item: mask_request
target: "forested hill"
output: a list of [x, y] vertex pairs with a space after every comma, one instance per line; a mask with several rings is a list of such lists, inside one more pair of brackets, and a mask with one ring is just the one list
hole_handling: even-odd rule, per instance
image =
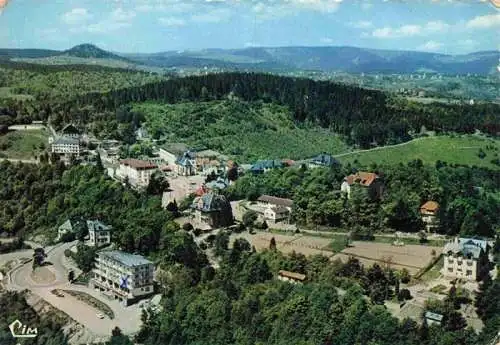
[[435, 104], [426, 105], [391, 98], [381, 91], [370, 90], [328, 82], [255, 73], [222, 73], [202, 76], [194, 76], [150, 83], [142, 86], [129, 88], [103, 93], [91, 93], [80, 96], [66, 103], [52, 106], [51, 111], [60, 122], [74, 121], [76, 118], [91, 120], [94, 112], [113, 111], [125, 103], [153, 100], [174, 103], [184, 101], [201, 101], [224, 99], [229, 95], [247, 101], [255, 101], [274, 102], [291, 108], [293, 119], [297, 123], [308, 123], [332, 130], [345, 136], [347, 140], [363, 147], [401, 142], [409, 139], [409, 132], [419, 133], [422, 127], [439, 132], [473, 133], [476, 129], [494, 135], [500, 132], [500, 105], [492, 104], [461, 105]]

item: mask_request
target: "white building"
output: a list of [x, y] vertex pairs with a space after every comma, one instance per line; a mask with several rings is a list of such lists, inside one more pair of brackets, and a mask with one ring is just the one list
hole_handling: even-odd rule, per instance
[[120, 251], [105, 251], [97, 253], [96, 264], [93, 272], [93, 276], [89, 284], [91, 288], [98, 289], [110, 298], [118, 300], [126, 306], [140, 299], [153, 294], [154, 290], [153, 278], [154, 274], [154, 266], [152, 262], [139, 255], [135, 255]]
[[106, 225], [99, 221], [95, 221], [87, 220], [87, 226], [89, 233], [89, 245], [98, 247], [102, 246], [107, 245], [111, 243], [111, 231], [112, 227]]
[[272, 222], [276, 222], [289, 219], [290, 213], [289, 209], [283, 206], [280, 206], [268, 205], [266, 209], [264, 211], [264, 219], [272, 221]]
[[77, 156], [80, 154], [80, 143], [78, 139], [67, 137], [62, 137], [55, 139], [51, 144], [52, 153], [54, 153], [64, 155], [68, 155], [73, 154]]
[[151, 176], [158, 168], [156, 164], [149, 162], [136, 159], [127, 159], [120, 161], [119, 167], [116, 172], [116, 176], [124, 181], [127, 177], [130, 184], [135, 187], [146, 187], [149, 183]]
[[466, 238], [460, 238], [456, 237], [454, 240], [446, 244], [443, 251], [444, 257], [444, 264], [443, 273], [446, 277], [455, 278], [464, 278], [470, 280], [476, 280], [481, 267], [479, 266], [481, 263], [480, 257], [483, 252], [486, 256], [488, 253], [488, 241]]

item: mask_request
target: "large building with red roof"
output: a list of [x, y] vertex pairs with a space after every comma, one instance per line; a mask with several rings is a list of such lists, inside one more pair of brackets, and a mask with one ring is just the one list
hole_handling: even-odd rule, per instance
[[157, 165], [151, 162], [146, 161], [137, 159], [125, 159], [120, 161], [120, 165], [116, 173], [117, 177], [123, 180], [127, 179], [132, 186], [137, 187], [146, 187], [149, 183], [152, 174], [158, 169]]

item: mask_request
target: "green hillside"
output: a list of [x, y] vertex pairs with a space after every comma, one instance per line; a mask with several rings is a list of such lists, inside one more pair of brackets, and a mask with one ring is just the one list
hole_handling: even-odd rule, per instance
[[105, 70], [105, 68], [97, 69], [84, 69], [78, 70], [61, 67], [61, 71], [55, 71], [47, 72], [44, 67], [34, 65], [31, 70], [19, 68], [11, 68], [0, 66], [0, 98], [14, 97], [19, 98], [29, 98], [30, 95], [40, 98], [53, 97], [72, 97], [78, 94], [83, 94], [91, 92], [102, 92], [139, 85], [159, 80], [163, 77], [157, 75], [141, 72]]
[[146, 119], [146, 126], [151, 134], [157, 138], [162, 138], [172, 142], [183, 142], [195, 146], [204, 146], [238, 158], [242, 162], [251, 162], [257, 159], [280, 158], [300, 159], [310, 157], [324, 151], [334, 154], [343, 152], [348, 148], [338, 136], [329, 131], [310, 126], [297, 125], [293, 122], [292, 117], [288, 108], [272, 104], [254, 103], [235, 101], [213, 101], [209, 102], [166, 104], [148, 102], [134, 105], [133, 110], [143, 113]]
[[[377, 148], [361, 152], [342, 154], [337, 157], [343, 163], [357, 161], [364, 165], [368, 165], [372, 163], [383, 164], [393, 164], [404, 163], [416, 159], [420, 159], [427, 164], [434, 164], [438, 160], [447, 162], [448, 163], [473, 165], [497, 169], [500, 169], [500, 165], [496, 165], [491, 161], [500, 158], [500, 141], [471, 135], [464, 135], [460, 136], [443, 136], [419, 138], [409, 142], [394, 146]], [[485, 155], [480, 154], [481, 150]]]

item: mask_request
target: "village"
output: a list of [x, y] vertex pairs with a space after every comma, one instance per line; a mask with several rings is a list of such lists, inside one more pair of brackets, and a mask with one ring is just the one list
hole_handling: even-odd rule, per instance
[[[263, 160], [248, 164], [240, 164], [213, 150], [195, 150], [182, 143], [162, 144], [151, 157], [119, 158], [119, 143], [115, 141], [102, 141], [89, 145], [90, 139], [74, 125], [70, 124], [49, 138], [50, 152], [68, 165], [76, 159], [82, 159], [82, 164], [101, 164], [109, 177], [138, 190], [146, 189], [152, 178], [160, 176], [168, 182], [168, 189], [162, 192], [162, 207], [169, 209], [187, 200], [190, 206], [175, 220], [183, 228], [191, 231], [200, 248], [208, 248], [209, 239], [222, 231], [229, 231], [231, 242], [243, 237], [258, 251], [269, 250], [271, 243], [281, 252], [326, 256], [329, 260], [346, 262], [351, 258], [355, 258], [366, 267], [376, 265], [408, 273], [408, 278], [402, 282], [400, 289], [407, 289], [412, 298], [405, 301], [386, 301], [385, 306], [399, 319], [410, 318], [416, 321], [439, 324], [444, 316], [426, 311], [425, 306], [429, 299], [443, 300], [450, 288], [457, 289], [463, 294], [472, 297], [478, 289], [477, 279], [481, 271], [488, 269], [494, 279], [497, 271], [491, 268], [493, 239], [449, 238], [432, 232], [438, 224], [439, 204], [431, 199], [425, 202], [418, 211], [425, 226], [419, 234], [398, 233], [376, 235], [374, 241], [353, 240], [348, 233], [305, 229], [293, 222], [294, 200], [268, 195], [260, 195], [253, 201], [245, 200], [229, 201], [221, 192], [243, 174], [264, 174], [273, 169], [305, 165], [309, 168], [330, 167], [340, 163], [331, 155], [322, 153], [303, 161], [279, 160]], [[158, 308], [161, 296], [155, 286], [159, 285], [158, 273], [152, 261], [140, 255], [123, 251], [113, 244], [113, 226], [96, 219], [71, 219], [55, 226], [55, 241], [43, 249], [53, 265], [40, 267], [32, 273], [28, 258], [32, 256], [25, 251], [1, 260], [9, 263], [7, 276], [0, 280], [5, 287], [16, 290], [29, 289], [92, 330], [94, 335], [106, 335], [117, 325], [127, 334], [133, 334], [139, 330], [141, 313], [146, 307]], [[376, 172], [358, 171], [345, 177], [339, 192], [349, 200], [353, 186], [361, 188], [379, 199], [384, 195], [384, 180]], [[83, 241], [87, 246], [98, 249], [91, 275], [82, 283], [76, 284], [80, 273], [68, 251], [76, 253], [79, 241], [73, 236], [79, 232], [84, 234]], [[295, 284], [307, 284], [308, 277], [301, 273], [281, 270], [275, 278]], [[479, 331], [484, 327], [473, 308], [468, 305], [460, 310], [470, 326]], [[148, 135], [144, 131], [138, 131], [138, 141]], [[212, 266], [217, 267], [217, 262], [213, 258]], [[336, 249], [341, 241], [342, 250]], [[252, 218], [250, 223], [244, 219]]]

